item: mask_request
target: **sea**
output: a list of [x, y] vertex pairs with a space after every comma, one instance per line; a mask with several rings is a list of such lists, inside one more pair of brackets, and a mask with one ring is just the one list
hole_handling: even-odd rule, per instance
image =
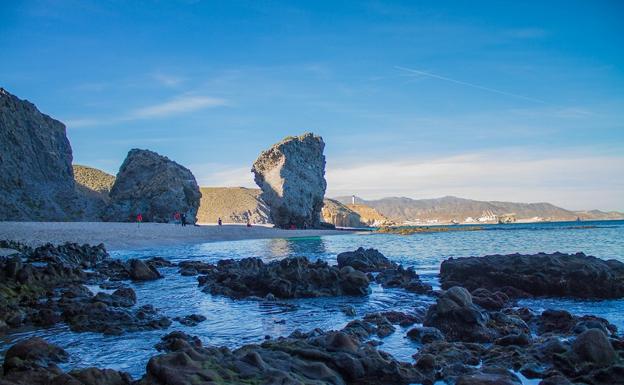
[[[148, 359], [157, 353], [154, 346], [162, 336], [174, 330], [180, 330], [199, 337], [205, 345], [235, 347], [263, 341], [266, 337], [286, 336], [298, 329], [306, 331], [318, 328], [326, 330], [343, 328], [349, 321], [371, 312], [391, 310], [406, 311], [424, 309], [434, 302], [433, 297], [406, 292], [400, 289], [385, 289], [373, 283], [371, 294], [365, 297], [316, 298], [279, 301], [235, 300], [202, 292], [197, 284], [197, 277], [180, 276], [176, 267], [160, 269], [165, 279], [129, 284], [137, 293], [138, 305], [152, 304], [170, 318], [200, 313], [208, 319], [192, 328], [174, 322], [168, 330], [127, 333], [120, 336], [106, 336], [96, 333], [73, 333], [64, 325], [38, 330], [26, 330], [0, 337], [0, 352], [20, 340], [34, 335], [41, 336], [65, 349], [72, 358], [61, 368], [66, 369], [94, 366], [126, 371], [136, 379], [143, 376]], [[114, 251], [111, 256], [123, 259], [161, 257], [177, 262], [188, 260], [215, 262], [221, 259], [258, 257], [267, 262], [294, 256], [305, 256], [313, 260], [320, 259], [335, 265], [337, 254], [361, 247], [377, 249], [390, 259], [406, 266], [413, 266], [424, 280], [439, 288], [438, 275], [440, 263], [450, 257], [482, 256], [492, 254], [552, 252], [583, 253], [605, 259], [624, 260], [624, 221], [586, 221], [527, 224], [483, 225], [482, 231], [455, 231], [406, 235], [362, 233], [315, 237], [217, 242], [183, 246], [150, 248], [140, 250]], [[520, 301], [520, 305], [539, 311], [549, 308], [566, 310], [578, 315], [593, 314], [607, 319], [622, 331], [624, 327], [624, 299], [596, 301], [561, 299], [532, 299]], [[411, 362], [420, 345], [406, 338], [407, 328], [398, 327], [396, 332], [381, 340], [379, 348], [404, 361]], [[356, 310], [357, 317], [348, 316], [340, 309], [350, 305]], [[97, 287], [89, 287], [94, 292], [101, 290]]]

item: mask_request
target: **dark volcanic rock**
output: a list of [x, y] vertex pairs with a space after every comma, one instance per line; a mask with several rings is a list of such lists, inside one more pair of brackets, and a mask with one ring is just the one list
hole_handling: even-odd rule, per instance
[[541, 253], [534, 255], [524, 255], [518, 254], [448, 259], [442, 263], [440, 273], [443, 289], [458, 285], [463, 286], [470, 290], [484, 288], [492, 291], [501, 290], [512, 296], [545, 296], [587, 298], [624, 298], [624, 263], [614, 260], [604, 260], [581, 253], [573, 254], [564, 254], [560, 253], [548, 254]]
[[154, 152], [146, 150], [133, 149], [128, 154], [120, 169], [110, 193], [110, 204], [103, 218], [109, 221], [134, 221], [137, 214], [141, 213], [145, 222], [170, 222], [175, 211], [186, 214], [188, 223], [195, 223], [201, 195], [198, 185], [191, 171], [169, 159]]
[[408, 331], [407, 336], [412, 340], [425, 344], [430, 343], [436, 341], [444, 340], [444, 336], [441, 331], [436, 328], [432, 327], [416, 327]]
[[103, 244], [92, 246], [87, 244], [81, 245], [69, 242], [62, 245], [56, 246], [49, 243], [45, 245], [36, 248], [28, 255], [28, 260], [32, 262], [49, 262], [68, 266], [76, 268], [93, 268], [101, 262], [110, 257]]
[[529, 329], [523, 320], [517, 317], [498, 312], [489, 313], [473, 303], [471, 294], [463, 287], [452, 287], [446, 291], [438, 298], [436, 303], [428, 309], [423, 325], [437, 328], [442, 331], [446, 338], [451, 341], [482, 342], [490, 342], [497, 338], [510, 334], [528, 333]]
[[135, 259], [128, 260], [130, 269], [129, 273], [132, 280], [137, 281], [145, 281], [157, 279], [162, 277], [161, 275], [155, 267], [141, 260]]
[[62, 221], [82, 218], [80, 197], [76, 194], [72, 167], [72, 150], [66, 135], [65, 126], [60, 122], [40, 112], [34, 104], [16, 97], [0, 87], [0, 192], [0, 220], [35, 221]]
[[128, 374], [108, 369], [86, 368], [64, 373], [56, 366], [57, 363], [66, 362], [70, 356], [64, 350], [57, 346], [53, 345], [38, 337], [34, 337], [15, 344], [6, 353], [4, 365], [4, 376], [0, 376], [0, 385], [130, 385], [132, 379]]
[[204, 321], [207, 319], [205, 316], [198, 314], [193, 314], [182, 317], [178, 317], [174, 318], [174, 320], [185, 326], [195, 326]]
[[6, 351], [3, 367], [5, 374], [13, 370], [26, 370], [36, 368], [47, 368], [61, 362], [67, 361], [69, 356], [64, 350], [57, 346], [49, 343], [39, 337], [34, 337], [20, 342], [14, 345]]
[[191, 384], [199, 382], [208, 383], [239, 384], [330, 384], [334, 385], [349, 384], [378, 385], [420, 383], [423, 379], [417, 369], [406, 363], [400, 363], [387, 354], [362, 341], [369, 335], [357, 336], [348, 327], [340, 331], [323, 332], [318, 330], [308, 333], [294, 332], [291, 336], [267, 341], [259, 345], [248, 345], [233, 351], [226, 348], [212, 348], [197, 346], [197, 341], [190, 339], [187, 335], [168, 336], [165, 348], [169, 353], [154, 357], [148, 362], [146, 375], [139, 381], [139, 385]]
[[431, 293], [432, 289], [431, 285], [422, 282], [412, 266], [406, 269], [401, 265], [395, 267], [383, 270], [375, 277], [375, 281], [379, 283], [386, 288], [402, 288], [408, 291], [421, 294]]
[[337, 255], [337, 259], [338, 267], [341, 268], [345, 266], [350, 266], [357, 270], [365, 272], [378, 272], [387, 269], [391, 269], [397, 266], [376, 249], [365, 249], [361, 247], [354, 251], [344, 252]]
[[273, 146], [268, 150], [262, 152], [254, 163], [251, 171], [254, 173], [256, 183], [262, 190], [261, 199], [269, 206], [271, 222], [276, 226], [286, 228], [293, 226], [300, 228], [320, 228], [320, 217], [326, 187], [325, 174], [325, 168], [324, 143], [321, 137], [307, 133], [297, 137], [288, 137]]
[[266, 264], [257, 258], [247, 258], [239, 260], [220, 260], [214, 269], [208, 270], [206, 275], [198, 277], [199, 284], [204, 287], [205, 292], [237, 298], [253, 296], [264, 297], [270, 294], [278, 298], [292, 298], [349, 295], [367, 295], [369, 290], [369, 280], [365, 274], [348, 266], [341, 269], [322, 261], [310, 262], [306, 257], [292, 257], [272, 262]]

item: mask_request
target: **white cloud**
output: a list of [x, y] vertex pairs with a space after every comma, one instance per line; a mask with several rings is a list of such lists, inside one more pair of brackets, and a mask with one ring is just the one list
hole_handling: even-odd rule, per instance
[[169, 116], [181, 113], [194, 111], [198, 110], [226, 105], [226, 101], [224, 99], [202, 96], [183, 96], [166, 102], [141, 108], [131, 112], [128, 118], [148, 118]]
[[68, 128], [75, 128], [104, 125], [137, 120], [161, 118], [202, 110], [208, 108], [212, 108], [224, 106], [228, 104], [225, 99], [196, 95], [182, 95], [170, 100], [160, 103], [135, 109], [123, 115], [113, 118], [99, 118], [91, 117], [71, 119], [66, 119], [65, 123]]
[[158, 72], [152, 75], [155, 80], [162, 85], [168, 87], [175, 87], [179, 85], [186, 80], [184, 77]]

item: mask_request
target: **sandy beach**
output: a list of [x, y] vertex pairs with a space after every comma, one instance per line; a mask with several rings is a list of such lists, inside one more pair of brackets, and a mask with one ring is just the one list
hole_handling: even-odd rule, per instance
[[104, 243], [108, 250], [138, 249], [159, 246], [168, 246], [186, 244], [194, 244], [208, 242], [271, 238], [287, 238], [344, 234], [349, 232], [342, 230], [285, 230], [256, 225], [250, 228], [239, 224], [189, 226], [183, 227], [179, 225], [154, 223], [143, 223], [139, 225], [134, 223], [94, 222], [0, 222], [0, 239], [18, 241], [34, 246], [49, 242], [55, 244], [70, 242], [95, 244]]

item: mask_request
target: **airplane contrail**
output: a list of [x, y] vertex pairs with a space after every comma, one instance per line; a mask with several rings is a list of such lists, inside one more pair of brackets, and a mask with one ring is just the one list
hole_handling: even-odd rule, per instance
[[454, 79], [423, 71], [408, 68], [399, 66], [395, 66], [395, 68], [401, 70], [425, 76], [458, 84], [470, 87], [487, 91], [499, 94], [522, 99], [534, 102], [543, 104], [547, 104], [545, 101], [538, 99], [517, 94], [515, 94], [500, 90], [478, 85]]

